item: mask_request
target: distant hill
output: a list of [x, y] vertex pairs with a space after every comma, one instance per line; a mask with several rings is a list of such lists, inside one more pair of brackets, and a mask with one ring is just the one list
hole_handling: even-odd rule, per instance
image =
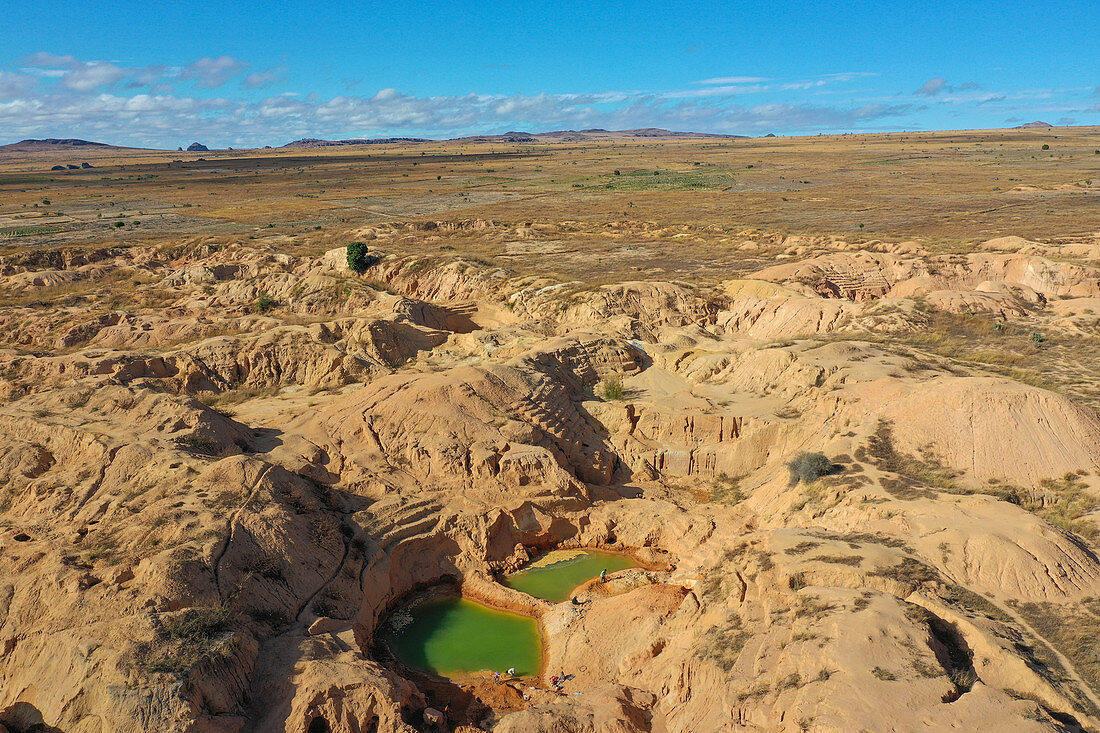
[[[451, 138], [443, 141], [516, 143], [545, 141], [562, 142], [577, 142], [618, 139], [648, 138], [653, 139], [714, 138], [733, 138], [745, 136], [671, 131], [658, 128], [646, 128], [615, 131], [594, 128], [581, 130], [565, 130], [537, 133], [514, 131], [493, 135], [480, 135]], [[285, 144], [281, 148], [306, 148], [412, 142], [417, 143], [435, 141], [427, 138], [383, 138], [332, 140], [306, 138]]]
[[79, 139], [59, 139], [49, 138], [47, 139], [26, 139], [18, 142], [0, 146], [0, 151], [21, 152], [29, 152], [93, 147], [103, 149], [118, 148], [109, 144]]
[[431, 142], [425, 138], [381, 138], [359, 139], [328, 140], [313, 138], [304, 138], [279, 146], [281, 148], [312, 148], [380, 144], [406, 142]]
[[1022, 124], [1013, 129], [1045, 129], [1055, 127], [1052, 125], [1042, 121], [1033, 121], [1033, 122]]
[[[500, 134], [467, 136], [442, 140], [414, 137], [361, 138], [330, 140], [315, 138], [304, 138], [287, 143], [279, 147], [285, 149], [316, 148], [407, 143], [448, 142], [493, 142], [497, 143], [570, 142], [601, 141], [623, 139], [648, 139], [741, 138], [746, 136], [674, 131], [658, 128], [645, 128], [615, 131], [596, 128], [578, 130], [562, 130], [539, 133], [531, 133], [523, 131], [511, 131]], [[143, 149], [72, 138], [66, 139], [49, 138], [45, 139], [26, 139], [18, 142], [0, 146], [0, 152], [27, 153], [70, 150], [79, 148], [106, 150], [134, 150]], [[210, 149], [199, 143], [192, 143], [186, 150], [194, 152], [204, 152]], [[1031, 123], [1032, 127], [1044, 123]]]

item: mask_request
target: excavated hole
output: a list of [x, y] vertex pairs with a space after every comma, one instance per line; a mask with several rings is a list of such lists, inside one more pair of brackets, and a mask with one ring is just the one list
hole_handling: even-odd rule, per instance
[[331, 727], [327, 720], [323, 717], [317, 717], [310, 722], [308, 727], [306, 733], [331, 733]]
[[[464, 672], [453, 673], [454, 680], [444, 673], [418, 668], [413, 664], [408, 664], [393, 647], [391, 637], [393, 623], [411, 623], [413, 612], [418, 605], [447, 597], [458, 600], [460, 596], [459, 578], [440, 578], [431, 585], [423, 586], [400, 597], [383, 616], [373, 636], [371, 656], [414, 684], [423, 695], [427, 706], [439, 710], [450, 709], [451, 723], [476, 725], [490, 717], [494, 711], [510, 711], [522, 706], [522, 697], [510, 685], [496, 685], [488, 673]], [[537, 648], [531, 677], [538, 675], [541, 667], [542, 639], [537, 619], [527, 617], [532, 626]], [[405, 710], [408, 721], [421, 719], [424, 710]], [[517, 665], [502, 658], [495, 671], [502, 671]], [[507, 613], [483, 604], [476, 604], [494, 614]]]
[[[956, 626], [929, 612], [928, 625], [932, 637], [941, 648], [943, 653], [937, 653], [955, 688], [942, 695], [942, 703], [953, 703], [969, 692], [979, 679], [973, 665], [973, 653], [962, 634], [958, 630]], [[941, 659], [944, 653], [948, 659]]]

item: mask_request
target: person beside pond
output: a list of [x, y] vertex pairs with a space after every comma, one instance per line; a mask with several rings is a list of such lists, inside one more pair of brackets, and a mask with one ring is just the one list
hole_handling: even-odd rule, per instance
[[599, 578], [601, 584], [607, 583], [607, 569], [602, 569]]

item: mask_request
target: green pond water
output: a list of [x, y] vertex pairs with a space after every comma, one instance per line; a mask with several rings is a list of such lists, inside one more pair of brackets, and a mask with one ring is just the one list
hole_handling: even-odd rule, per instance
[[532, 618], [495, 610], [471, 601], [455, 597], [441, 597], [428, 600], [398, 612], [388, 622], [384, 637], [389, 647], [403, 663], [410, 667], [446, 676], [487, 670], [504, 672], [513, 666], [520, 677], [539, 673], [541, 661], [541, 642], [537, 622]]
[[610, 572], [637, 566], [629, 556], [599, 551], [586, 551], [584, 554], [541, 567], [530, 568], [504, 577], [504, 584], [511, 588], [554, 602], [561, 602], [569, 599], [573, 590], [583, 583], [598, 576], [605, 569]]

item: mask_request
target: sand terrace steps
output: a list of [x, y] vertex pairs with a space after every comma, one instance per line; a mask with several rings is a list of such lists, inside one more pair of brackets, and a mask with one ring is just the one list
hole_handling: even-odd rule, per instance
[[823, 279], [817, 288], [823, 294], [859, 302], [881, 297], [889, 291], [892, 285], [878, 269], [846, 269], [842, 270], [834, 266], [824, 266], [822, 270]]
[[580, 446], [580, 435], [587, 424], [564, 389], [557, 385], [537, 385], [533, 392], [516, 406], [517, 412], [530, 422], [536, 425], [548, 434], [574, 448]]
[[367, 513], [372, 517], [364, 527], [377, 545], [385, 551], [389, 552], [406, 540], [431, 534], [438, 524], [442, 507], [432, 499], [405, 499], [401, 497], [387, 497], [373, 504]]

